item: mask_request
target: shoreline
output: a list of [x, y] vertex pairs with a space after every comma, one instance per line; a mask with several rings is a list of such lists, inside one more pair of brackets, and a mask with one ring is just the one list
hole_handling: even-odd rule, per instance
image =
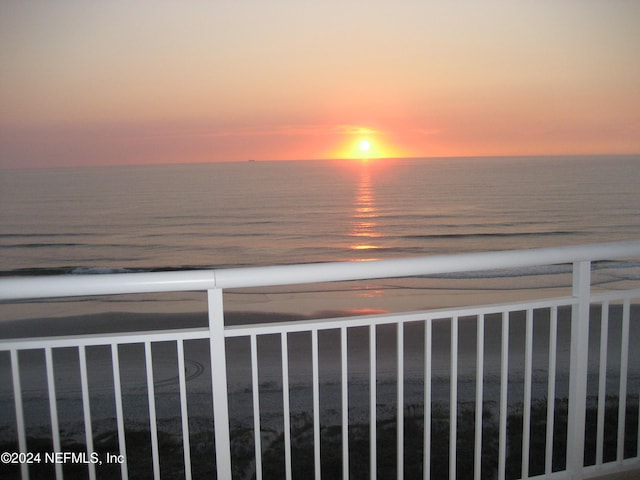
[[[109, 311], [92, 314], [88, 313], [45, 317], [35, 317], [4, 320], [0, 320], [0, 339], [13, 339], [112, 333], [125, 332], [141, 332], [145, 331], [208, 327], [208, 312], [204, 311], [164, 312], [143, 312]], [[279, 322], [285, 322], [385, 314], [391, 315], [397, 313], [379, 309], [326, 309], [307, 313], [294, 313], [282, 311], [242, 310], [233, 310], [225, 311], [225, 326]], [[640, 303], [631, 303], [631, 319], [640, 317]], [[612, 314], [609, 318], [619, 316], [622, 308], [620, 304], [612, 303], [610, 307]], [[568, 307], [559, 307], [558, 312], [559, 322], [567, 319]], [[600, 305], [591, 305], [592, 324], [596, 319], [594, 315], [599, 315]], [[544, 307], [535, 309], [535, 312], [549, 310]], [[522, 310], [514, 310], [513, 313], [519, 314]], [[466, 315], [463, 319], [474, 315]], [[424, 310], [426, 314], [430, 310]]]

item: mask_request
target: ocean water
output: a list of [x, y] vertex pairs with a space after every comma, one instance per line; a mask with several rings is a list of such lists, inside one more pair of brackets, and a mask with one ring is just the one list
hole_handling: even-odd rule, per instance
[[[342, 261], [353, 261], [492, 250], [556, 246], [640, 239], [640, 156], [600, 156], [596, 157], [522, 157], [348, 161], [251, 162], [177, 165], [6, 170], [0, 171], [0, 276], [152, 271]], [[286, 310], [348, 308], [337, 299], [336, 306], [321, 306], [317, 290], [308, 290], [295, 305], [264, 305], [266, 296], [243, 297], [238, 309]], [[551, 267], [524, 278], [522, 288], [551, 286], [567, 280], [539, 274], [567, 274], [566, 269]], [[603, 283], [640, 277], [637, 268], [609, 269], [598, 281]], [[395, 285], [367, 283], [368, 297], [384, 296], [380, 292]], [[373, 301], [352, 308], [390, 309]], [[471, 274], [463, 288], [471, 290], [478, 288]], [[483, 288], [504, 289], [505, 283], [492, 286], [483, 280]], [[513, 277], [515, 272], [502, 272], [496, 277]]]
[[358, 260], [640, 239], [640, 156], [630, 157], [585, 157], [432, 159], [349, 161], [250, 162], [189, 165], [72, 168], [36, 170], [5, 170], [0, 173], [0, 267], [2, 275], [115, 271], [135, 271]]

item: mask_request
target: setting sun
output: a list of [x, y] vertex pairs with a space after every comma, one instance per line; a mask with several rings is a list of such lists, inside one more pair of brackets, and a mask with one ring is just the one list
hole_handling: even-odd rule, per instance
[[342, 138], [330, 152], [327, 156], [329, 158], [335, 158], [368, 160], [382, 158], [393, 158], [405, 156], [405, 152], [394, 146], [392, 138], [388, 131], [380, 129], [363, 126], [348, 125], [341, 127], [339, 131]]

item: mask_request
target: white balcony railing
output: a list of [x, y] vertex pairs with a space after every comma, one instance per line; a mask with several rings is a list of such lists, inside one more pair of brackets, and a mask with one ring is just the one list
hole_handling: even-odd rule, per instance
[[[154, 478], [199, 477], [203, 473], [201, 445], [211, 445], [210, 459], [218, 478], [261, 477], [275, 471], [290, 479], [299, 471], [332, 479], [336, 462], [343, 478], [387, 476], [391, 465], [398, 478], [440, 478], [443, 471], [451, 478], [529, 478], [544, 474], [556, 478], [588, 478], [607, 473], [640, 468], [638, 414], [640, 366], [630, 344], [640, 319], [633, 303], [640, 298], [639, 286], [594, 292], [590, 282], [594, 263], [608, 260], [629, 261], [640, 257], [640, 242], [508, 251], [366, 262], [316, 264], [196, 271], [0, 279], [0, 300], [7, 302], [49, 298], [188, 291], [207, 291], [209, 327], [102, 334], [0, 339], [0, 401], [10, 405], [3, 410], [0, 437], [17, 452], [64, 452], [70, 449], [59, 409], [76, 409], [83, 428], [75, 437], [89, 459], [86, 465], [69, 465], [70, 459], [57, 461], [0, 465], [0, 469], [26, 478], [47, 467], [59, 478], [80, 467], [97, 479], [109, 458], [122, 478], [133, 478], [142, 440], [130, 435], [130, 410], [145, 410], [147, 446]], [[224, 289], [418, 276], [542, 266], [572, 264], [571, 295], [499, 304], [375, 315], [225, 326]], [[115, 416], [111, 457], [103, 457], [97, 439], [96, 411], [108, 402]], [[194, 411], [211, 404], [214, 436], [209, 443], [193, 436]], [[165, 384], [154, 374], [168, 349], [175, 360], [175, 395], [160, 395]], [[232, 391], [228, 373], [245, 361], [250, 385], [244, 397]], [[70, 352], [79, 373], [79, 390], [66, 389], [60, 358]], [[207, 401], [187, 387], [194, 369], [210, 372]], [[337, 381], [321, 382], [321, 342], [328, 343]], [[178, 433], [167, 441], [158, 411], [172, 408], [178, 412]], [[51, 433], [44, 446], [30, 432], [30, 420], [45, 412], [47, 423], [42, 429]], [[132, 385], [122, 378], [138, 369], [145, 381], [133, 400]], [[230, 416], [230, 409], [250, 416], [250, 436]], [[522, 324], [522, 357], [518, 358], [509, 334]], [[230, 356], [234, 340], [246, 343], [246, 359]], [[179, 445], [180, 457], [166, 464], [167, 442]], [[204, 349], [207, 361], [195, 364], [186, 352]], [[539, 348], [537, 325], [545, 325], [544, 349]], [[277, 356], [269, 366], [259, 352], [268, 351]], [[441, 351], [445, 352], [447, 380], [442, 384], [442, 364]], [[41, 377], [42, 393], [27, 383]], [[542, 367], [534, 369], [539, 351], [545, 352]], [[472, 329], [471, 348], [460, 334]], [[522, 376], [513, 375], [513, 362], [521, 363]], [[266, 372], [278, 392], [264, 385]], [[595, 349], [589, 333], [597, 331], [599, 339]], [[135, 363], [132, 348], [139, 347], [141, 360]], [[396, 413], [380, 410], [384, 401]], [[462, 358], [472, 352], [471, 368]], [[364, 373], [356, 374], [364, 357]], [[594, 378], [589, 377], [592, 365], [597, 365]], [[488, 363], [495, 352], [495, 369]], [[593, 382], [597, 394], [588, 395]], [[610, 324], [620, 325], [614, 334]], [[275, 401], [278, 407], [265, 413]], [[545, 395], [533, 394], [542, 387]], [[563, 324], [562, 315], [571, 312]]]

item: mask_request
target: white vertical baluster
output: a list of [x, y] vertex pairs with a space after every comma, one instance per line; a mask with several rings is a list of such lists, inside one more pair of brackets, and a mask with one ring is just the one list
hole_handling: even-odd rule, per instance
[[[636, 457], [639, 461], [640, 459], [640, 423], [639, 423], [637, 431], [637, 442]], [[637, 319], [634, 319], [634, 321], [637, 321]], [[640, 416], [640, 411], [639, 413], [639, 418]]]
[[628, 366], [630, 317], [630, 300], [626, 299], [623, 305], [622, 330], [621, 335], [621, 344], [620, 377], [618, 414], [617, 461], [622, 462], [624, 458], [625, 428], [626, 410], [627, 384]]
[[[86, 445], [86, 450], [88, 457], [94, 451], [92, 427], [90, 403], [86, 356], [86, 346], [78, 346], [79, 353], [80, 373], [83, 405]], [[94, 463], [89, 463], [89, 474], [90, 480], [95, 480], [96, 476], [95, 465]]]
[[404, 333], [403, 322], [397, 323], [397, 477], [399, 480], [404, 478]]
[[530, 448], [531, 406], [532, 370], [533, 326], [533, 312], [530, 307], [526, 312], [525, 343], [525, 361], [524, 384], [523, 424], [522, 453], [522, 463], [521, 478], [528, 478], [529, 474]]
[[292, 478], [292, 470], [291, 459], [292, 455], [291, 448], [291, 436], [289, 390], [288, 350], [288, 340], [286, 332], [281, 332], [281, 349], [283, 397], [283, 411], [284, 433], [285, 467], [285, 471], [286, 479], [289, 480]]
[[[638, 424], [637, 435], [637, 440], [636, 459], [640, 460], [640, 423]], [[634, 321], [638, 321], [637, 317]], [[639, 418], [640, 416], [640, 411], [639, 413]]]
[[451, 365], [450, 382], [450, 433], [449, 456], [449, 479], [456, 480], [457, 441], [457, 391], [458, 369], [458, 317], [454, 316], [451, 320], [451, 337], [450, 341], [451, 345], [450, 360]]
[[254, 432], [254, 446], [255, 458], [256, 480], [262, 480], [261, 431], [260, 412], [259, 389], [259, 376], [257, 356], [257, 339], [255, 334], [250, 336], [251, 357], [252, 389], [253, 414]]
[[222, 289], [217, 288], [208, 290], [208, 303], [211, 363], [215, 440], [217, 475], [218, 480], [231, 478], [231, 455], [228, 406], [228, 390], [226, 366], [226, 348], [224, 324], [223, 294]]
[[480, 480], [481, 476], [482, 442], [483, 410], [483, 390], [484, 368], [484, 315], [482, 314], [477, 317], [476, 362], [476, 388], [475, 411], [475, 427], [474, 462], [474, 479]]
[[373, 324], [369, 326], [369, 337], [370, 383], [370, 478], [374, 479], [377, 478], [377, 390], [377, 373], [376, 358], [377, 354], [376, 343], [376, 326]]
[[160, 478], [159, 451], [158, 446], [157, 422], [156, 417], [155, 394], [153, 372], [153, 364], [151, 342], [146, 340], [145, 345], [145, 357], [148, 397], [150, 430], [152, 451], [154, 478]]
[[590, 273], [591, 265], [589, 261], [581, 261], [573, 263], [573, 278], [572, 293], [576, 303], [572, 308], [571, 327], [571, 346], [568, 411], [567, 445], [572, 447], [567, 449], [567, 469], [570, 474], [577, 477], [581, 477], [584, 467], [584, 455], [586, 408], [589, 320], [590, 294]]
[[111, 346], [112, 365], [114, 384], [114, 392], [119, 444], [119, 453], [122, 457], [124, 459], [121, 465], [121, 476], [123, 480], [128, 480], [128, 474], [126, 444], [122, 398], [122, 394], [120, 372], [120, 367], [118, 345], [114, 342]]
[[[52, 434], [53, 452], [61, 452], [57, 406], [55, 383], [55, 378], [52, 355], [52, 350], [50, 346], [45, 349], [45, 358], [47, 378], [50, 415]], [[55, 465], [56, 479], [62, 479], [63, 477], [62, 463], [57, 462]]]
[[556, 368], [557, 358], [557, 307], [553, 306], [551, 310], [549, 333], [549, 355], [548, 378], [547, 407], [546, 434], [545, 475], [550, 475], [552, 471], [554, 429], [555, 397]]
[[604, 441], [604, 425], [605, 417], [606, 389], [608, 346], [609, 314], [609, 302], [605, 301], [602, 306], [601, 316], [600, 337], [599, 375], [597, 418], [596, 453], [596, 465], [602, 465], [603, 461]]
[[[16, 418], [16, 427], [17, 429], [19, 450], [22, 454], [27, 452], [24, 418], [24, 413], [22, 401], [22, 395], [18, 354], [17, 349], [11, 349], [10, 354], [11, 360], [14, 399]], [[29, 479], [28, 463], [22, 463], [20, 467], [21, 469], [21, 478], [25, 480]]]
[[509, 315], [505, 310], [502, 314], [501, 345], [500, 404], [499, 437], [499, 450], [498, 473], [498, 480], [504, 480], [506, 473], [506, 435], [507, 415], [508, 369], [509, 339]]
[[341, 337], [341, 381], [342, 407], [342, 435], [343, 477], [346, 480], [349, 476], [349, 452], [348, 403], [348, 386], [347, 341], [347, 330], [345, 326], [340, 329]]
[[187, 394], [185, 372], [184, 349], [184, 339], [180, 339], [176, 341], [177, 347], [178, 372], [180, 393], [181, 415], [183, 446], [183, 454], [185, 469], [185, 476], [186, 480], [191, 480], [192, 477], [191, 466], [189, 429], [188, 415]]
[[428, 318], [425, 322], [424, 326], [425, 330], [424, 339], [424, 419], [423, 460], [423, 480], [430, 480], [431, 452], [431, 391], [432, 369], [432, 319]]
[[318, 353], [318, 333], [317, 329], [312, 329], [312, 361], [313, 383], [313, 405], [314, 427], [314, 458], [315, 476], [316, 480], [320, 480], [321, 476], [320, 435], [319, 404], [319, 376]]

